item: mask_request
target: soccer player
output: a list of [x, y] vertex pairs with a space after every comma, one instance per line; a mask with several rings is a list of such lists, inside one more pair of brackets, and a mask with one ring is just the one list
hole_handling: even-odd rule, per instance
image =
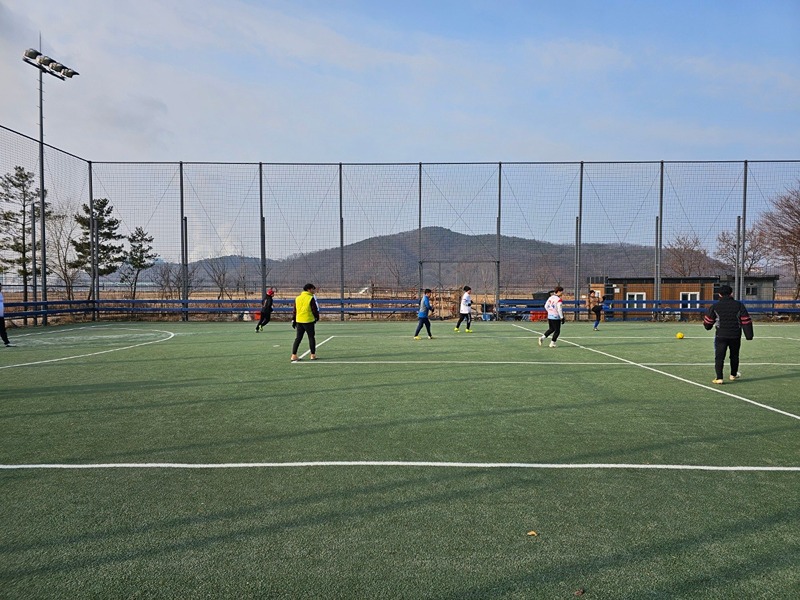
[[273, 303], [274, 289], [270, 287], [267, 291], [265, 299], [261, 309], [260, 319], [256, 327], [256, 332], [262, 331], [264, 326], [270, 321], [273, 310]]
[[433, 339], [431, 332], [431, 328], [429, 316], [434, 310], [431, 304], [430, 299], [431, 289], [426, 288], [424, 291], [424, 295], [420, 301], [418, 313], [418, 324], [413, 338], [416, 340], [420, 339], [419, 333], [424, 325], [426, 329], [429, 339]]
[[711, 383], [718, 384], [723, 384], [723, 370], [726, 354], [729, 350], [731, 372], [729, 378], [732, 381], [740, 378], [742, 374], [738, 371], [741, 342], [741, 336], [743, 331], [747, 340], [752, 340], [754, 336], [752, 320], [744, 304], [732, 298], [732, 288], [728, 285], [724, 285], [719, 288], [720, 299], [708, 308], [704, 314], [703, 325], [706, 330], [711, 330], [716, 324], [716, 331], [714, 340], [715, 356], [715, 378]]
[[589, 294], [586, 301], [586, 306], [590, 314], [589, 313], [590, 318], [594, 317], [594, 323], [593, 330], [598, 332], [598, 327], [601, 319], [602, 307], [602, 303], [600, 298], [597, 294], [595, 290], [590, 290]]
[[309, 283], [305, 285], [301, 294], [296, 297], [292, 317], [292, 326], [296, 331], [296, 337], [293, 344], [292, 350], [291, 361], [295, 362], [299, 361], [297, 353], [304, 334], [308, 334], [309, 345], [310, 349], [310, 360], [316, 360], [315, 324], [319, 319], [319, 311], [314, 294], [316, 289], [313, 284]]
[[557, 340], [560, 334], [561, 326], [565, 321], [563, 313], [562, 299], [563, 287], [557, 286], [546, 302], [545, 307], [548, 317], [548, 330], [539, 338], [538, 342], [539, 346], [552, 334], [552, 340], [548, 346], [555, 349]]
[[4, 314], [4, 297], [2, 291], [2, 285], [0, 282], [0, 337], [6, 347], [12, 347], [14, 346], [9, 340], [6, 329]]
[[471, 287], [467, 285], [463, 287], [464, 292], [461, 301], [459, 314], [460, 314], [456, 327], [454, 329], [455, 332], [459, 332], [460, 325], [464, 321], [466, 321], [466, 332], [470, 333], [472, 332], [470, 328], [472, 320], [471, 313], [471, 306], [472, 302], [471, 297]]

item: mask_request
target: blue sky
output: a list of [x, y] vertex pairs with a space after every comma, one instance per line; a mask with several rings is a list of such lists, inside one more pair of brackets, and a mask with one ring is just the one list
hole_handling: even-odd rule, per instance
[[45, 78], [45, 133], [47, 142], [93, 161], [376, 162], [707, 160], [800, 160], [800, 0], [770, 0], [557, 2], [462, 0], [384, 2], [377, 0], [208, 1], [0, 0], [0, 124], [38, 139], [38, 72], [20, 60], [24, 48], [37, 47], [41, 31], [44, 52], [82, 73], [68, 82]]

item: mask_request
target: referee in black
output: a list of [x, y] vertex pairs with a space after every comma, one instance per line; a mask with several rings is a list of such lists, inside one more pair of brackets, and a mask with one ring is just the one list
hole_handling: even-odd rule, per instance
[[726, 353], [730, 352], [730, 365], [731, 371], [729, 379], [733, 381], [740, 378], [741, 374], [738, 370], [742, 331], [748, 341], [754, 338], [752, 320], [744, 304], [732, 298], [732, 288], [728, 285], [724, 285], [719, 288], [720, 299], [707, 309], [704, 316], [703, 324], [706, 330], [710, 330], [716, 326], [716, 332], [714, 341], [715, 353], [715, 365], [716, 377], [711, 383], [718, 384], [723, 384], [723, 369]]

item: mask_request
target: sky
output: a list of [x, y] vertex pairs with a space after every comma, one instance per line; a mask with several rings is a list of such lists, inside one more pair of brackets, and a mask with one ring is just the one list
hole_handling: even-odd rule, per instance
[[44, 77], [45, 142], [85, 159], [99, 161], [317, 162], [486, 162], [704, 160], [800, 160], [800, 0], [640, 0], [572, 1], [502, 0], [283, 0], [0, 0], [0, 125], [38, 139], [38, 71], [21, 60], [24, 49], [41, 45], [43, 52], [81, 74], [68, 81]]

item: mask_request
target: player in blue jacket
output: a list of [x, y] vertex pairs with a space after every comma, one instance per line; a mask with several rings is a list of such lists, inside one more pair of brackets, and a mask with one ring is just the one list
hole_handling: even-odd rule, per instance
[[430, 301], [430, 295], [433, 290], [425, 288], [424, 295], [420, 301], [418, 315], [418, 324], [414, 335], [414, 339], [420, 339], [419, 333], [424, 325], [426, 329], [429, 339], [433, 339], [431, 332], [431, 328], [429, 316], [434, 310]]

